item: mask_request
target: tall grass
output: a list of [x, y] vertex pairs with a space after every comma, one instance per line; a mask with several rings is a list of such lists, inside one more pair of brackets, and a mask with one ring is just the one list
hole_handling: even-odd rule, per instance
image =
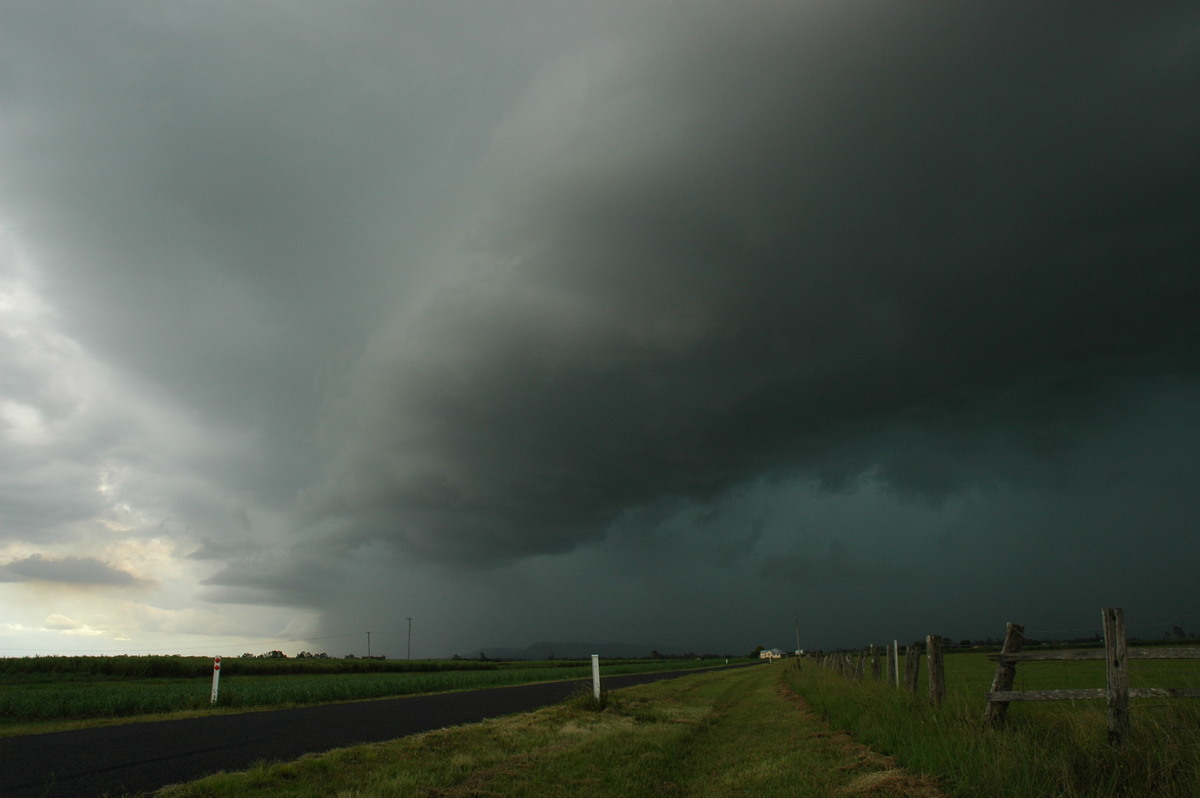
[[[1106, 709], [1103, 701], [1016, 702], [1010, 706], [1007, 725], [999, 729], [985, 728], [981, 719], [994, 666], [983, 654], [957, 654], [946, 657], [947, 696], [943, 705], [935, 708], [925, 695], [925, 679], [917, 695], [869, 681], [853, 681], [811, 664], [788, 672], [787, 683], [834, 727], [846, 730], [858, 740], [897, 759], [908, 768], [933, 775], [953, 794], [965, 796], [1193, 796], [1200, 795], [1200, 701], [1193, 699], [1144, 699], [1131, 701], [1132, 732], [1118, 748], [1106, 741]], [[1018, 667], [1016, 689], [1103, 687], [1103, 662], [1024, 663]], [[1134, 685], [1184, 687], [1200, 684], [1196, 662], [1138, 661], [1131, 665]]]

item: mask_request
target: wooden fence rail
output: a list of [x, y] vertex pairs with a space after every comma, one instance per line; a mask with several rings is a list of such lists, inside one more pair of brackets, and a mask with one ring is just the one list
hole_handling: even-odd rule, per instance
[[[1200, 688], [1158, 687], [1129, 687], [1129, 661], [1141, 659], [1200, 659], [1200, 647], [1127, 648], [1122, 609], [1106, 608], [1102, 610], [1105, 649], [1024, 651], [1024, 626], [1009, 622], [1000, 653], [988, 656], [998, 664], [984, 711], [984, 722], [993, 727], [1004, 724], [1009, 704], [1016, 701], [1083, 700], [1105, 699], [1108, 704], [1108, 740], [1118, 744], [1129, 730], [1129, 698], [1200, 698]], [[923, 643], [915, 641], [906, 647], [903, 674], [899, 666], [900, 646], [896, 641], [886, 647], [886, 679], [889, 684], [916, 694], [918, 690], [921, 653], [926, 655], [929, 671], [929, 698], [937, 705], [943, 701], [946, 691], [943, 661], [943, 637], [929, 634]], [[1013, 690], [1018, 663], [1052, 661], [1099, 661], [1106, 662], [1106, 688]], [[823, 657], [819, 663], [849, 678], [863, 679], [869, 661], [873, 680], [880, 681], [883, 677], [878, 651], [873, 644], [868, 650], [852, 653], [840, 652]]]
[[[1009, 702], [1016, 701], [1106, 699], [1108, 703], [1108, 739], [1115, 744], [1120, 742], [1129, 729], [1129, 699], [1147, 697], [1187, 697], [1200, 698], [1200, 688], [1129, 687], [1129, 659], [1200, 659], [1200, 648], [1127, 648], [1122, 609], [1106, 608], [1102, 611], [1105, 645], [1104, 650], [1053, 651], [1022, 652], [1024, 627], [1009, 622], [1001, 653], [989, 657], [998, 663], [991, 689], [988, 693], [984, 719], [988, 725], [999, 726], [1004, 722]], [[1065, 661], [1105, 660], [1106, 664], [1106, 688], [1095, 688], [1038, 690], [1012, 690], [1018, 662]]]

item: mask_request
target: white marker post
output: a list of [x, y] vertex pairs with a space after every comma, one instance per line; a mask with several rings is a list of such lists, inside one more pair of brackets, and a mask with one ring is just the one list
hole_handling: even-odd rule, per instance
[[593, 692], [596, 702], [599, 703], [601, 694], [601, 688], [599, 664], [599, 655], [591, 654], [592, 668]]
[[218, 656], [214, 658], [212, 683], [211, 702], [213, 704], [217, 703], [218, 698], [221, 658]]

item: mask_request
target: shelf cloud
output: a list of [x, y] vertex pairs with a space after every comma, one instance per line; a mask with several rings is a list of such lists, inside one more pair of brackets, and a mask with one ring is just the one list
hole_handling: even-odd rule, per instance
[[[1086, 12], [1034, 2], [602, 2], [318, 3], [271, 5], [76, 3], [67, 14], [27, 2], [10, 5], [0, 26], [0, 556], [0, 593], [21, 610], [0, 649], [53, 652], [65, 617], [115, 649], [209, 645], [203, 626], [237, 608], [239, 649], [351, 644], [369, 627], [383, 647], [414, 616], [418, 654], [433, 656], [552, 639], [640, 640], [664, 650], [783, 647], [800, 612], [812, 645], [856, 644], [848, 635], [987, 635], [1017, 614], [1030, 629], [1088, 629], [1101, 606], [1124, 604], [1132, 626], [1186, 626], [1195, 536], [1200, 354], [1200, 56], [1194, 8], [1092, 4]], [[906, 592], [905, 614], [894, 600], [915, 569], [938, 577]]]

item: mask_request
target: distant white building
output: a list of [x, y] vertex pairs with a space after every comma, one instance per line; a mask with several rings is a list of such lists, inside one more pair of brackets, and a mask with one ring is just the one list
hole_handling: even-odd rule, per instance
[[784, 657], [785, 653], [781, 650], [777, 648], [770, 649], [766, 649], [761, 651], [759, 655], [761, 659], [778, 659]]

